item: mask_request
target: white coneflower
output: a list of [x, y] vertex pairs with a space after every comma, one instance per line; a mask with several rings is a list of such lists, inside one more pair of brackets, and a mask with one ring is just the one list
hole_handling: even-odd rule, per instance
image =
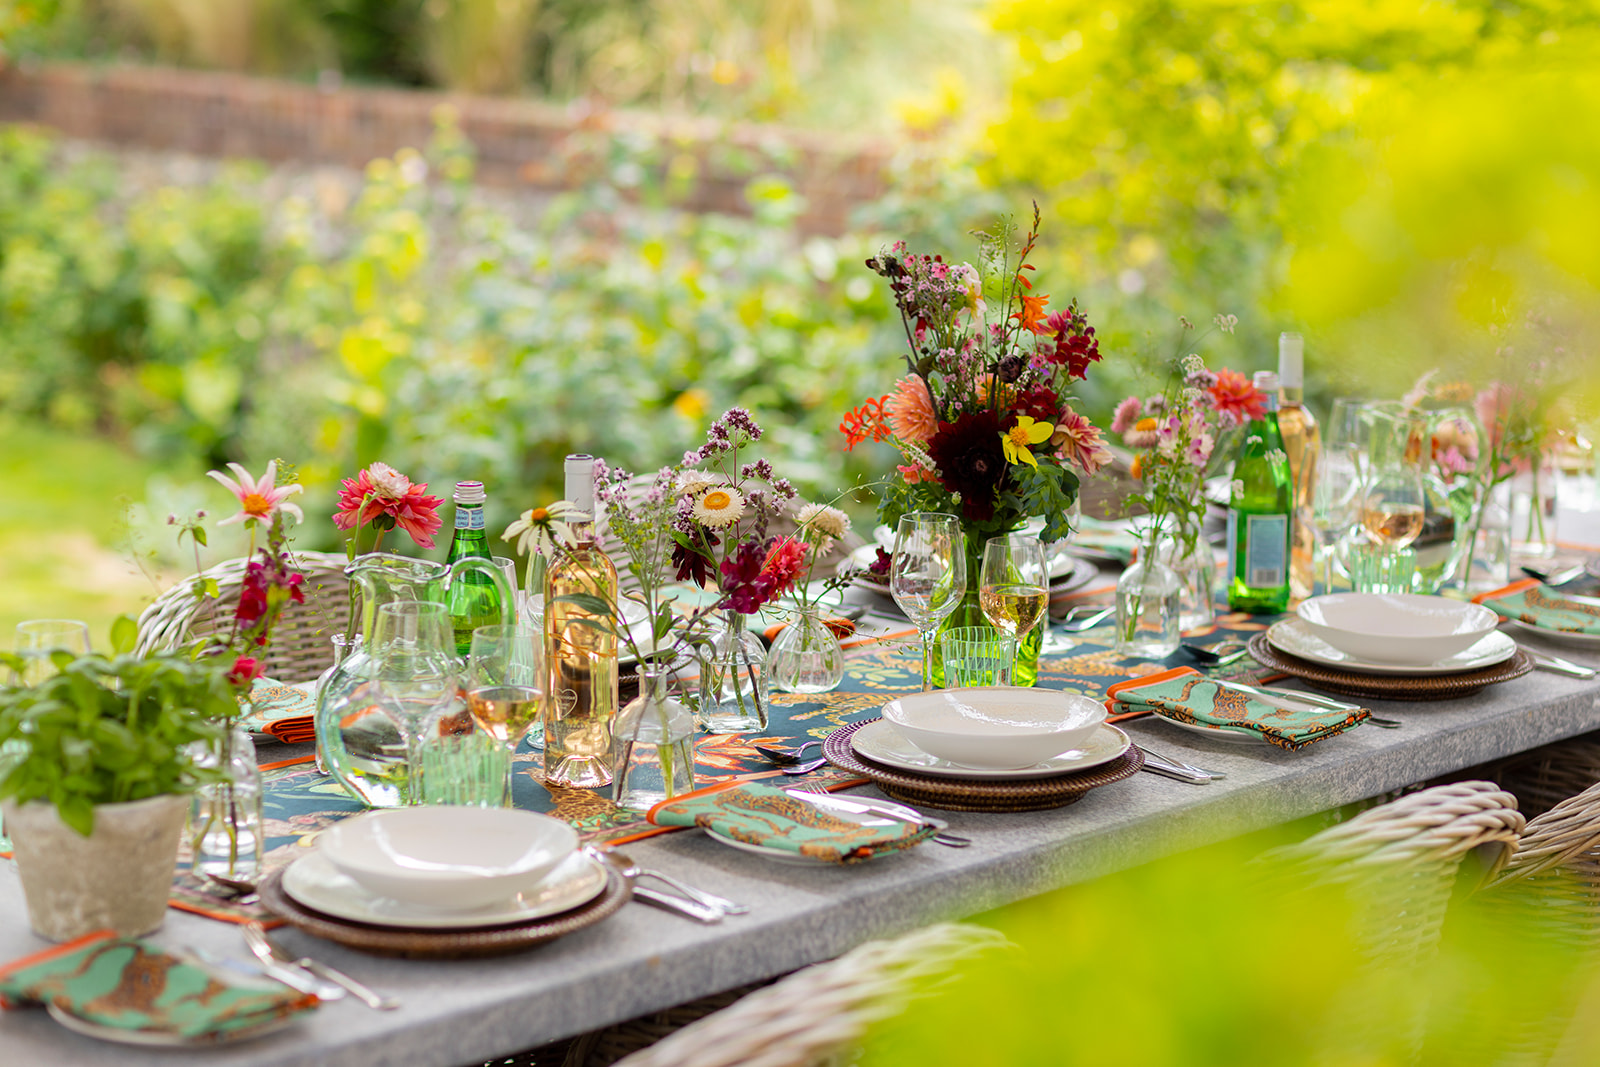
[[516, 541], [516, 550], [519, 555], [527, 555], [532, 549], [546, 554], [571, 541], [571, 529], [566, 520], [576, 513], [576, 505], [562, 499], [540, 508], [529, 509], [507, 527], [502, 536], [503, 541]]
[[744, 513], [744, 500], [738, 490], [730, 486], [720, 485], [702, 492], [694, 502], [693, 511], [694, 519], [707, 527], [718, 528], [730, 526], [738, 521]]
[[411, 484], [409, 478], [383, 462], [373, 462], [368, 469], [368, 476], [374, 487], [378, 498], [385, 501], [396, 501], [405, 495]]
[[725, 480], [712, 473], [695, 470], [686, 470], [679, 475], [676, 488], [679, 494], [691, 496], [697, 496], [711, 488], [725, 485]]
[[824, 537], [832, 539], [842, 538], [850, 530], [850, 519], [842, 510], [828, 505], [813, 503], [802, 508], [798, 514], [798, 521], [803, 529], [812, 530]]

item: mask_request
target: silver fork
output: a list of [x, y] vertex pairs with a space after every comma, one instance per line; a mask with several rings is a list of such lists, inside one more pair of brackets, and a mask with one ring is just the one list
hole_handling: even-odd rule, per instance
[[345, 973], [310, 957], [295, 958], [284, 952], [267, 937], [264, 927], [255, 921], [243, 925], [244, 936], [251, 951], [264, 964], [273, 963], [284, 968], [297, 968], [325, 982], [330, 982], [354, 995], [375, 1010], [393, 1010], [400, 1007], [400, 1000], [395, 997], [382, 995]]
[[1184, 775], [1183, 780], [1201, 784], [1214, 780], [1226, 779], [1226, 773], [1207, 770], [1192, 764], [1157, 753], [1142, 744], [1138, 748], [1148, 757], [1153, 757], [1157, 764], [1152, 764], [1147, 760], [1145, 768], [1153, 773], [1162, 774], [1171, 777], [1160, 764], [1165, 764]]
[[[928, 818], [912, 808], [902, 805], [874, 800], [872, 803], [886, 812], [908, 820], [937, 826], [936, 831], [931, 840], [948, 847], [961, 848], [967, 847], [972, 843], [970, 839], [947, 832], [942, 821]], [[795, 784], [788, 792], [801, 791], [822, 796], [833, 796], [824, 786], [814, 780]]]

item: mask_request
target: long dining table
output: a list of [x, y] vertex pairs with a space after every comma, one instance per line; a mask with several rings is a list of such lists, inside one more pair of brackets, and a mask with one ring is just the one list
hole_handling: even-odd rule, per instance
[[[496, 957], [438, 962], [368, 956], [286, 927], [275, 935], [292, 951], [317, 957], [404, 1001], [398, 1012], [374, 1012], [353, 998], [329, 1003], [281, 1032], [201, 1053], [207, 1065], [462, 1067], [779, 975], [841, 954], [859, 944], [946, 920], [972, 916], [1057, 888], [1364, 799], [1600, 728], [1600, 684], [1537, 671], [1461, 699], [1425, 702], [1366, 701], [1378, 714], [1403, 721], [1400, 729], [1359, 728], [1298, 751], [1221, 742], [1148, 718], [1123, 724], [1136, 742], [1227, 776], [1200, 786], [1143, 773], [1092, 791], [1078, 802], [1056, 809], [1004, 814], [937, 812], [972, 846], [952, 849], [932, 843], [848, 867], [785, 865], [719, 844], [695, 830], [638, 838], [625, 845], [631, 858], [750, 906], [750, 913], [707, 926], [634, 902], [606, 921], [532, 950]], [[0, 1013], [0, 1064], [86, 1065], [196, 1062], [194, 1052], [128, 1048], [69, 1033], [38, 1009]], [[197, 946], [220, 955], [247, 958], [238, 926], [173, 909], [155, 939], [169, 946]], [[0, 961], [47, 947], [29, 931], [15, 866], [0, 862]], [[1087, 644], [1058, 657], [1084, 692], [1115, 680], [1117, 660]], [[901, 672], [916, 654], [912, 643], [853, 660], [851, 670], [884, 686], [883, 665], [899, 654]], [[830, 729], [828, 717], [795, 715], [785, 721], [791, 741]], [[869, 687], [848, 694], [849, 718], [870, 718], [881, 698]], [[1600, 666], [1600, 654], [1531, 640], [1535, 647]], [[304, 755], [305, 748], [263, 752], [263, 758]], [[1040, 684], [1051, 684], [1049, 659]], [[865, 784], [851, 791], [879, 795]]]

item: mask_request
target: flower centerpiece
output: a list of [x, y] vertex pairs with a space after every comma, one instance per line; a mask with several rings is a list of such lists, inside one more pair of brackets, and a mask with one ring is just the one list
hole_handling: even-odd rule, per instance
[[[890, 441], [905, 461], [881, 492], [880, 519], [893, 527], [901, 515], [920, 510], [959, 515], [967, 541], [969, 585], [966, 598], [941, 627], [990, 626], [979, 607], [976, 583], [987, 538], [1015, 530], [1033, 515], [1043, 518], [1042, 540], [1060, 540], [1070, 532], [1068, 515], [1078, 491], [1079, 473], [1093, 474], [1112, 458], [1097, 427], [1071, 406], [1073, 387], [1101, 357], [1095, 331], [1075, 302], [1051, 311], [1048, 295], [1033, 293], [1028, 259], [1038, 238], [1039, 214], [1035, 204], [1031, 228], [1019, 242], [1009, 221], [982, 235], [977, 265], [945, 262], [942, 256], [909, 253], [902, 242], [866, 262], [888, 282], [906, 332], [905, 373], [888, 395], [872, 399], [847, 414], [840, 426], [850, 449], [869, 441]], [[1042, 631], [1037, 628], [1021, 640], [1014, 677], [1018, 685], [1033, 683]], [[942, 685], [942, 666], [935, 647], [933, 678]]]
[[[1234, 430], [1264, 413], [1265, 399], [1246, 375], [1229, 369], [1212, 372], [1198, 354], [1192, 352], [1173, 361], [1163, 390], [1147, 397], [1129, 396], [1116, 407], [1111, 429], [1135, 455], [1130, 475], [1140, 486], [1125, 502], [1146, 512], [1139, 524], [1140, 560], [1160, 560], [1172, 568], [1180, 584], [1179, 629], [1209, 624], [1212, 619], [1215, 567], [1209, 546], [1200, 538], [1206, 510], [1204, 482], [1230, 451], [1218, 445]], [[1141, 603], [1119, 617], [1119, 641], [1127, 645], [1140, 627]], [[1237, 321], [1233, 316], [1216, 315], [1213, 328], [1231, 334]], [[1194, 328], [1188, 320], [1180, 317], [1181, 337]]]
[[806, 546], [805, 565], [789, 596], [795, 607], [795, 613], [773, 640], [769, 655], [774, 682], [787, 691], [816, 693], [834, 690], [843, 679], [844, 657], [836, 625], [821, 616], [824, 597], [854, 580], [850, 574], [836, 574], [814, 588], [813, 575], [817, 561], [828, 554], [836, 542], [849, 534], [851, 522], [847, 514], [831, 504], [809, 503], [798, 512], [798, 538]]

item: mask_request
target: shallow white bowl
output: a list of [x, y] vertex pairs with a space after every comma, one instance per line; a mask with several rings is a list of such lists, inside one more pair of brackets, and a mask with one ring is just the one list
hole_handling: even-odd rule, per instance
[[1430, 664], [1469, 648], [1495, 629], [1499, 616], [1484, 606], [1442, 597], [1410, 594], [1340, 593], [1311, 598], [1298, 605], [1297, 614], [1318, 637], [1348, 655], [1380, 663]]
[[1107, 715], [1103, 704], [1090, 698], [1057, 690], [1015, 687], [985, 687], [919, 693], [897, 699], [883, 706], [883, 718], [909, 742], [929, 754], [966, 767], [999, 770], [1027, 768], [1084, 744]]
[[578, 847], [577, 834], [564, 822], [541, 814], [519, 810], [440, 806], [427, 806], [369, 812], [337, 823], [320, 834], [317, 846], [337, 869], [380, 896], [425, 907], [454, 910], [484, 907], [530, 890]]

